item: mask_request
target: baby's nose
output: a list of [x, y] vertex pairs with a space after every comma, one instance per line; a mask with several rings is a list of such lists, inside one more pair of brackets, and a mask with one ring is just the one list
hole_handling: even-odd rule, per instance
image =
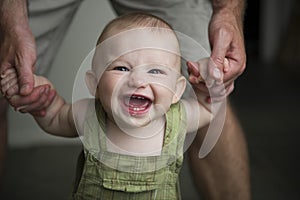
[[129, 79], [128, 83], [130, 87], [136, 87], [134, 88], [145, 87], [147, 85], [146, 76], [146, 74], [141, 70], [134, 70], [130, 72]]

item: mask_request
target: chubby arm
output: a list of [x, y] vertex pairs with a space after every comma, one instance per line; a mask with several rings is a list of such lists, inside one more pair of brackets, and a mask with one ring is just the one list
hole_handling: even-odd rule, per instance
[[188, 133], [197, 131], [197, 130], [206, 126], [209, 124], [212, 118], [212, 114], [210, 110], [209, 106], [205, 101], [205, 96], [203, 96], [203, 98], [199, 101], [200, 100], [196, 101], [195, 99], [183, 99], [182, 102], [185, 108], [187, 116], [187, 131]]
[[[65, 101], [61, 96], [56, 93], [53, 86], [49, 80], [44, 77], [40, 76], [34, 76], [34, 88], [42, 88], [39, 90], [34, 90], [39, 92], [39, 94], [33, 96], [37, 96], [37, 101], [32, 103], [32, 99], [28, 100], [28, 104], [26, 104], [27, 96], [19, 95], [19, 90], [16, 69], [10, 68], [1, 75], [1, 91], [11, 105], [15, 107], [14, 104], [15, 102], [22, 101], [26, 103], [20, 107], [18, 107], [15, 109], [25, 113], [35, 108], [38, 110], [43, 109], [45, 112], [41, 115], [35, 115], [35, 112], [30, 112], [36, 121], [43, 130], [53, 135], [61, 136], [66, 137], [73, 137], [78, 136], [76, 130], [73, 118], [72, 109], [72, 105], [65, 102]], [[49, 99], [49, 95], [51, 98]]]
[[[195, 63], [188, 61], [187, 63], [189, 74], [189, 80], [192, 86], [195, 93], [197, 99], [193, 98], [186, 98], [182, 100], [184, 106], [187, 114], [187, 122], [188, 132], [193, 132], [204, 127], [208, 125], [212, 119], [213, 116], [211, 108], [211, 104], [207, 101], [207, 98], [206, 93], [202, 92], [199, 88], [199, 85], [204, 81], [201, 74], [205, 73], [204, 69], [205, 65], [201, 65], [201, 71], [200, 68], [200, 63], [199, 65]], [[200, 75], [200, 71], [202, 72]]]
[[[53, 135], [55, 135], [65, 137], [77, 137], [78, 135], [76, 131], [76, 130], [73, 118], [72, 109], [72, 105], [65, 102], [65, 101], [62, 97], [57, 94], [51, 104], [46, 108], [45, 112], [45, 116], [42, 117], [38, 116], [34, 116], [35, 119], [41, 128], [45, 131]], [[40, 77], [34, 76], [35, 81], [38, 81]]]

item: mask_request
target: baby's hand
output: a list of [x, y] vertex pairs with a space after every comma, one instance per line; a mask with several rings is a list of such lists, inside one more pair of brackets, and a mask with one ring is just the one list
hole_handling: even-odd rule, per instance
[[2, 74], [1, 75], [1, 84], [0, 86], [2, 95], [9, 99], [10, 98], [14, 95], [16, 95], [17, 94], [19, 90], [18, 83], [17, 75], [15, 69], [11, 68], [10, 68], [7, 70]]
[[188, 61], [187, 64], [189, 75], [189, 80], [193, 87], [199, 100], [203, 98], [204, 96], [206, 103], [211, 103], [211, 101], [219, 101], [223, 100], [226, 96], [227, 95], [223, 82], [223, 74], [218, 68], [208, 66], [212, 64], [210, 58], [205, 58], [198, 61], [199, 62], [194, 62]]
[[29, 113], [35, 116], [45, 116], [47, 108], [51, 103], [56, 95], [56, 91], [51, 89], [51, 84], [46, 78], [39, 76], [34, 76], [35, 82], [34, 89], [30, 95], [24, 96], [19, 95], [19, 89], [16, 70], [11, 68], [4, 72], [1, 76], [1, 82], [0, 86], [1, 92], [10, 104], [12, 106], [18, 111], [25, 113]]

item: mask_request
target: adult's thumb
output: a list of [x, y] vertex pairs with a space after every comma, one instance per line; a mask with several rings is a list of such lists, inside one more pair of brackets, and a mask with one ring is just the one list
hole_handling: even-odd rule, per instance
[[31, 66], [27, 66], [26, 65], [17, 67], [16, 68], [18, 75], [18, 82], [20, 90], [20, 94], [23, 95], [27, 95], [31, 93], [33, 89], [34, 84], [34, 80], [32, 68]]

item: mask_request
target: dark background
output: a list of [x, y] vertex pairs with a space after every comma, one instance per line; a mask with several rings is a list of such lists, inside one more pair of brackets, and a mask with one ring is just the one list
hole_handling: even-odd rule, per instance
[[[295, 1], [266, 1], [250, 0], [246, 12], [244, 29], [248, 61], [246, 70], [237, 80], [235, 84], [235, 90], [231, 96], [232, 101], [243, 127], [248, 142], [251, 168], [252, 194], [254, 200], [271, 199], [300, 199], [299, 189], [300, 181], [300, 166], [299, 162], [300, 154], [299, 148], [300, 144], [299, 127], [300, 97], [299, 93], [300, 79], [300, 33], [299, 2]], [[268, 45], [268, 38], [273, 47], [271, 48], [262, 45]], [[290, 4], [288, 9], [282, 7], [289, 3]], [[263, 18], [271, 12], [269, 19]], [[274, 36], [276, 42], [271, 43]]]

